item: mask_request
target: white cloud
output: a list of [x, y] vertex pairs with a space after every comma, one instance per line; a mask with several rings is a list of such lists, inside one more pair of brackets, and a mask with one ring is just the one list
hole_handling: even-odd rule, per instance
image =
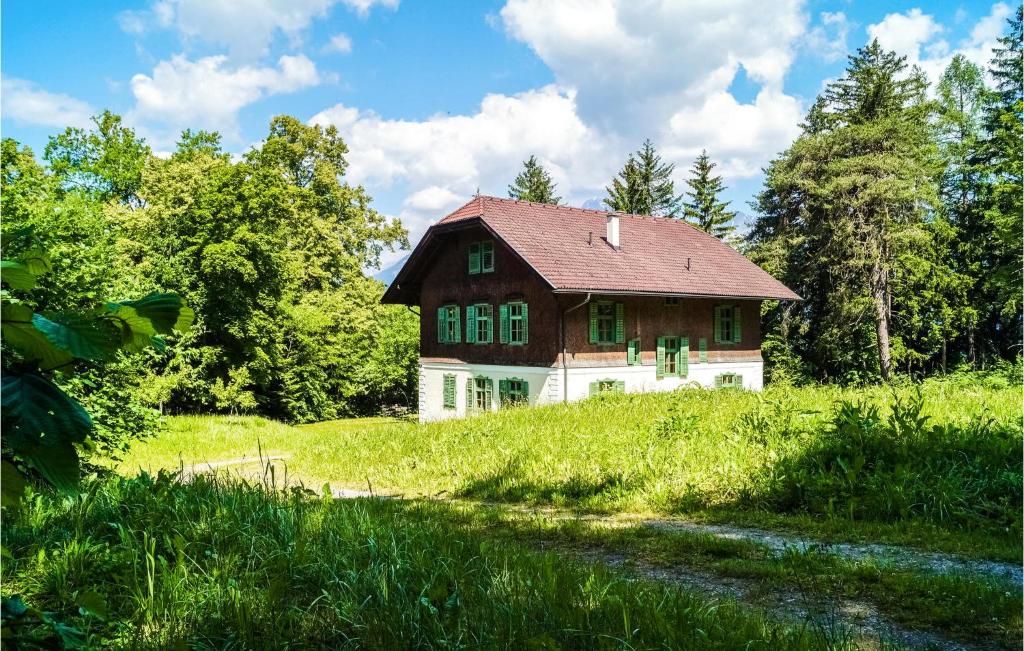
[[352, 42], [350, 37], [343, 33], [338, 33], [331, 37], [328, 43], [324, 48], [324, 52], [335, 52], [343, 54], [351, 53], [352, 49]]
[[[340, 0], [159, 0], [147, 10], [121, 12], [117, 17], [118, 23], [125, 32], [135, 35], [140, 35], [153, 28], [175, 28], [186, 42], [197, 40], [210, 45], [228, 48], [234, 58], [252, 60], [266, 53], [278, 32], [284, 35], [295, 48], [301, 44], [304, 32], [315, 19], [325, 16]], [[398, 0], [341, 0], [343, 5], [365, 17], [373, 6], [378, 5], [392, 9], [398, 6]]]
[[972, 29], [969, 36], [953, 46], [946, 40], [939, 37], [945, 30], [931, 15], [925, 14], [919, 9], [912, 9], [904, 14], [889, 14], [878, 23], [867, 26], [869, 37], [877, 38], [882, 46], [907, 57], [908, 63], [919, 66], [933, 83], [937, 82], [955, 54], [964, 55], [968, 60], [985, 69], [992, 57], [992, 51], [998, 44], [998, 39], [1005, 29], [1006, 21], [1012, 11], [1011, 6], [1003, 2], [998, 2], [991, 6], [989, 14], [979, 19]]
[[3, 118], [13, 120], [18, 123], [61, 128], [70, 126], [86, 128], [92, 125], [90, 118], [97, 112], [88, 103], [65, 94], [53, 93], [43, 89], [33, 82], [16, 78], [4, 77], [0, 89], [0, 110]]
[[912, 8], [905, 14], [895, 13], [887, 14], [881, 22], [867, 26], [869, 39], [877, 39], [883, 48], [895, 51], [899, 54], [907, 56], [908, 62], [913, 64], [920, 62], [921, 47], [943, 31], [943, 27], [930, 15], [924, 13], [918, 8]]
[[700, 104], [707, 96], [727, 89], [741, 64], [753, 82], [778, 90], [793, 59], [796, 42], [807, 24], [798, 0], [783, 0], [768, 3], [758, 0], [734, 0], [714, 3], [620, 0], [564, 0], [556, 3], [542, 0], [509, 0], [500, 13], [509, 35], [527, 44], [552, 70], [561, 84], [577, 89], [581, 117], [589, 123], [624, 132], [632, 124], [632, 136], [649, 135], [647, 124], [659, 124], [683, 105]]
[[807, 49], [826, 62], [831, 63], [839, 60], [847, 55], [847, 39], [852, 26], [844, 12], [822, 12], [819, 17], [821, 21], [805, 35], [804, 42]]
[[799, 101], [779, 91], [766, 89], [761, 91], [752, 104], [741, 104], [728, 92], [711, 94], [701, 106], [694, 108], [686, 107], [674, 114], [670, 120], [673, 148], [665, 153], [674, 154], [672, 158], [684, 166], [706, 148], [720, 164], [721, 173], [730, 178], [749, 177], [758, 174], [768, 159], [749, 155], [753, 152], [761, 152], [770, 157], [782, 150], [799, 135], [799, 125], [803, 112], [803, 106]]
[[187, 127], [217, 130], [230, 139], [238, 139], [237, 114], [242, 108], [267, 96], [294, 92], [319, 83], [321, 79], [314, 63], [304, 55], [279, 57], [278, 67], [228, 66], [226, 56], [210, 56], [193, 61], [180, 54], [158, 64], [150, 75], [136, 74], [130, 82], [136, 105], [129, 115], [131, 121], [148, 128], [157, 139], [176, 136], [179, 129]]

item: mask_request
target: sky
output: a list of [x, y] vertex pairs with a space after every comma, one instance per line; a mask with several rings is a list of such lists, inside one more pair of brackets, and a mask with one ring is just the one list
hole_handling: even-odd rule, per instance
[[[676, 164], [674, 179], [680, 192], [695, 157], [705, 148], [724, 178], [732, 209], [746, 212], [763, 179], [762, 168], [795, 139], [804, 114], [824, 85], [842, 75], [847, 56], [873, 38], [921, 67], [934, 82], [957, 52], [984, 67], [1012, 9], [1008, 2], [856, 2], [844, 0], [451, 0], [157, 0], [153, 2], [6, 0], [0, 26], [0, 131], [41, 153], [49, 137], [69, 126], [90, 127], [90, 117], [107, 108], [122, 115], [159, 155], [171, 151], [183, 128], [217, 130], [228, 152], [241, 153], [260, 142], [273, 115], [289, 114], [311, 123], [336, 126], [349, 146], [347, 181], [367, 187], [378, 211], [402, 218], [414, 244], [429, 225], [480, 192], [503, 197], [525, 158], [535, 154], [555, 179], [564, 203], [596, 207], [627, 155], [649, 137], [665, 160]], [[398, 252], [384, 256], [384, 268], [406, 255]]]

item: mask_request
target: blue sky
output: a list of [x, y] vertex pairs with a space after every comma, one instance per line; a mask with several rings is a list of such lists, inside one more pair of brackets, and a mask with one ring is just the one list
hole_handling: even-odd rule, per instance
[[85, 3], [10, 0], [2, 6], [2, 132], [41, 152], [48, 138], [66, 125], [87, 126], [89, 116], [107, 107], [121, 114], [160, 153], [171, 149], [181, 128], [219, 129], [229, 152], [241, 152], [260, 140], [272, 115], [287, 113], [315, 123], [337, 125], [350, 145], [349, 181], [367, 186], [379, 211], [401, 216], [416, 239], [429, 224], [479, 191], [503, 196], [525, 157], [535, 153], [554, 174], [565, 201], [577, 205], [597, 199], [628, 153], [647, 136], [676, 167], [680, 185], [694, 156], [706, 147], [725, 177], [733, 209], [744, 210], [761, 183], [760, 168], [792, 140], [806, 108], [827, 81], [841, 75], [847, 54], [874, 36], [936, 78], [957, 51], [984, 64], [1012, 8], [1004, 2], [885, 2], [728, 0], [719, 2], [527, 0], [484, 1], [342, 0], [171, 0]]

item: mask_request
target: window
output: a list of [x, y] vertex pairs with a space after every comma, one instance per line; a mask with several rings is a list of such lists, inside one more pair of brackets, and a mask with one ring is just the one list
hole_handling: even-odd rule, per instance
[[467, 306], [467, 321], [466, 325], [467, 333], [467, 343], [486, 344], [493, 343], [493, 318], [492, 305], [485, 303], [480, 303]]
[[666, 306], [676, 306], [680, 305], [678, 297], [666, 297], [664, 302]]
[[678, 359], [679, 345], [678, 338], [672, 337], [664, 338], [664, 351], [665, 349], [664, 359], [663, 374], [668, 375], [678, 375]]
[[671, 336], [658, 338], [657, 345], [657, 360], [656, 377], [660, 379], [667, 376], [682, 377], [688, 377], [688, 361], [689, 353], [688, 338]]
[[500, 305], [500, 340], [502, 344], [521, 345], [528, 343], [528, 311], [526, 303], [518, 302], [512, 302]]
[[476, 377], [470, 379], [467, 383], [467, 410], [472, 412], [489, 411], [491, 410], [493, 395], [493, 384], [491, 379], [486, 377]]
[[455, 305], [448, 305], [438, 308], [438, 343], [460, 343], [461, 339], [460, 320], [460, 308]]
[[605, 379], [590, 382], [589, 395], [593, 396], [604, 393], [625, 393], [625, 384], [624, 380]]
[[469, 273], [474, 274], [490, 272], [494, 272], [494, 246], [493, 241], [486, 241], [470, 243], [468, 249], [468, 259]]
[[735, 344], [740, 343], [741, 337], [741, 331], [740, 310], [739, 306], [725, 305], [715, 307], [714, 330], [715, 342], [725, 344]]
[[742, 377], [740, 374], [729, 373], [716, 376], [715, 379], [715, 388], [742, 388], [743, 384]]
[[445, 374], [443, 377], [443, 408], [452, 410], [456, 409], [456, 376], [451, 374]]
[[627, 365], [642, 365], [641, 350], [641, 343], [639, 338], [628, 341], [627, 349]]
[[624, 304], [606, 301], [598, 301], [590, 304], [590, 344], [607, 345], [619, 343], [624, 343]]
[[529, 396], [528, 382], [520, 378], [508, 378], [499, 382], [499, 396], [502, 405], [507, 405], [528, 404]]

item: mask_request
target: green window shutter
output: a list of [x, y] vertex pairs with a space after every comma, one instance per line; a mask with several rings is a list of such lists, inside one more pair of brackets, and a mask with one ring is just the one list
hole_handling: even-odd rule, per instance
[[446, 317], [447, 315], [447, 307], [440, 307], [437, 311], [437, 322], [438, 332], [437, 330], [438, 343], [446, 343], [447, 323]]
[[716, 375], [714, 379], [714, 384], [715, 388], [722, 388], [723, 384], [723, 375]]
[[689, 343], [687, 337], [683, 337], [679, 339], [678, 367], [679, 371], [679, 377], [684, 378], [688, 376]]
[[466, 309], [466, 335], [465, 339], [466, 343], [476, 343], [476, 305], [468, 305]]
[[509, 304], [501, 304], [499, 308], [500, 328], [499, 340], [501, 344], [510, 344], [510, 331], [509, 308]]
[[665, 372], [665, 338], [662, 337], [657, 338], [656, 361], [656, 375], [657, 379], [663, 379]]
[[527, 381], [523, 379], [522, 383], [523, 399], [526, 404], [529, 404], [529, 386]]
[[733, 337], [732, 341], [737, 344], [741, 342], [741, 321], [740, 306], [736, 305], [733, 309]]
[[721, 334], [721, 327], [722, 307], [717, 305], [714, 309], [714, 321], [713, 325], [714, 329], [714, 342], [718, 344], [722, 343]]
[[589, 306], [589, 344], [598, 344], [598, 339], [597, 312], [598, 307], [595, 302], [591, 302]]
[[454, 335], [453, 340], [448, 343], [461, 343], [461, 308], [458, 306], [454, 306]]
[[480, 243], [473, 243], [469, 245], [468, 262], [468, 270], [470, 274], [479, 274], [481, 269], [480, 264]]
[[698, 342], [699, 346], [699, 361], [702, 363], [706, 363], [708, 359], [707, 354], [707, 338], [701, 337]]
[[528, 341], [528, 324], [529, 320], [528, 315], [528, 306], [525, 302], [522, 305], [522, 321], [521, 325], [522, 329], [522, 343], [527, 345]]
[[494, 246], [493, 241], [485, 241], [480, 244], [480, 272], [490, 272], [494, 270]]
[[509, 379], [500, 379], [499, 382], [499, 405], [502, 406], [506, 405], [509, 401]]
[[641, 353], [640, 338], [629, 340], [627, 351], [627, 365], [641, 365]]
[[487, 410], [490, 410], [493, 406], [493, 380], [490, 378], [486, 378], [485, 381], [486, 390], [486, 394], [490, 395], [491, 399], [489, 403], [486, 407]]
[[456, 376], [449, 374], [445, 374], [443, 377], [443, 407], [446, 409], [455, 409], [456, 383]]
[[475, 381], [473, 377], [467, 379], [466, 388], [466, 412], [469, 413], [475, 410]]
[[615, 343], [624, 343], [624, 303], [615, 303]]
[[737, 388], [742, 388], [743, 384], [742, 383], [742, 375], [738, 374], [734, 374], [734, 386]]
[[625, 383], [622, 379], [615, 382], [615, 391], [619, 393], [625, 393]]

